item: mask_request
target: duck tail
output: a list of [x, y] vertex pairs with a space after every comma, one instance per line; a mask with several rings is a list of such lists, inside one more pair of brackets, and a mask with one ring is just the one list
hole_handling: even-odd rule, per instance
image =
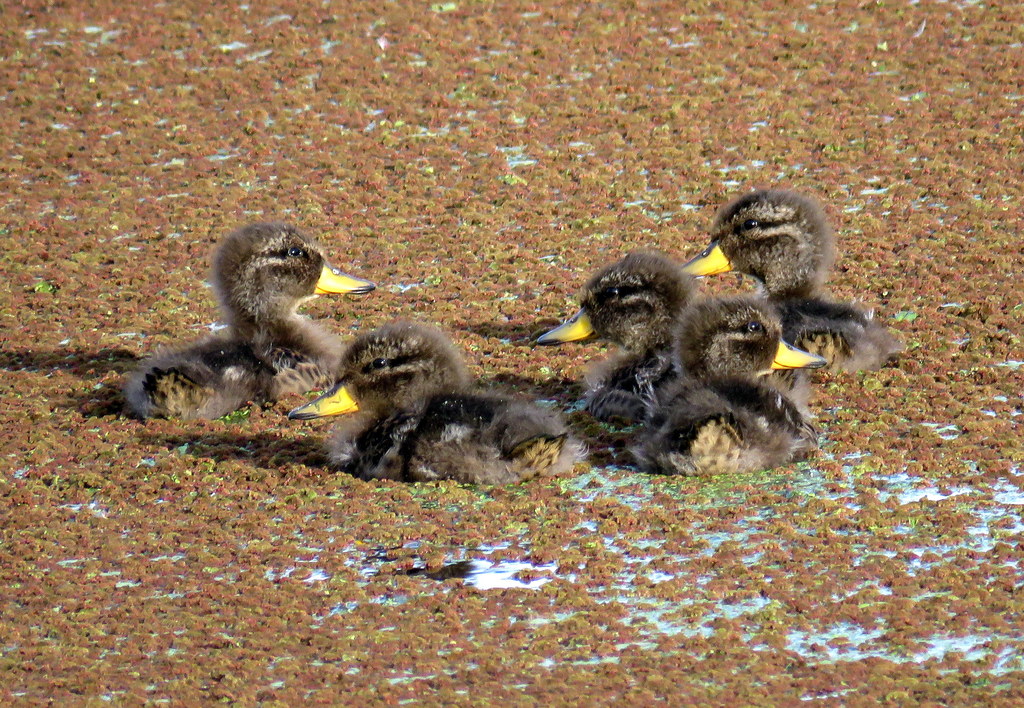
[[534, 475], [538, 474], [543, 475], [548, 474], [558, 463], [568, 440], [568, 432], [557, 435], [543, 434], [534, 436], [518, 442], [511, 450], [508, 455], [515, 466], [524, 472], [531, 471]]
[[142, 389], [150, 400], [152, 407], [151, 415], [184, 418], [194, 417], [197, 411], [203, 408], [215, 392], [201, 385], [177, 368], [167, 369], [154, 368], [146, 373], [142, 381]]

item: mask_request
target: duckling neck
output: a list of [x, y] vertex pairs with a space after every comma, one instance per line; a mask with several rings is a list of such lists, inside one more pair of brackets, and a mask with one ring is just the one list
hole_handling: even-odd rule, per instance
[[657, 326], [648, 328], [640, 332], [632, 332], [630, 337], [621, 337], [617, 343], [630, 353], [642, 357], [652, 357], [662, 350], [669, 348], [670, 344], [671, 334], [668, 327]]
[[753, 381], [757, 380], [757, 375], [751, 371], [737, 371], [735, 366], [726, 366], [716, 365], [702, 358], [698, 358], [697, 360], [683, 363], [682, 369], [687, 376], [704, 383], [721, 379], [744, 380]]
[[268, 315], [263, 313], [235, 312], [231, 318], [230, 323], [237, 336], [243, 339], [252, 340], [262, 337], [278, 338], [278, 335], [284, 335], [296, 329], [300, 317], [293, 313]]
[[340, 354], [340, 347], [334, 337], [323, 330], [306, 317], [293, 313], [289, 315], [270, 318], [237, 317], [232, 324], [235, 337], [251, 343], [257, 352], [268, 353], [275, 349], [285, 349], [317, 361], [336, 361]]
[[770, 299], [777, 300], [784, 300], [816, 297], [823, 292], [825, 278], [825, 274], [818, 269], [805, 267], [784, 271], [770, 270], [763, 275], [757, 275], [765, 292]]

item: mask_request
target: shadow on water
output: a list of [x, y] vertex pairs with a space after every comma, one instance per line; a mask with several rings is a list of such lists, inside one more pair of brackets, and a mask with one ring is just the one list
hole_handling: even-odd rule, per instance
[[6, 349], [0, 352], [0, 369], [11, 372], [40, 372], [62, 370], [83, 378], [100, 378], [110, 372], [124, 373], [132, 368], [139, 358], [134, 352], [121, 348], [107, 348], [97, 350], [65, 349], [44, 351], [28, 349]]
[[545, 332], [560, 324], [559, 320], [552, 318], [546, 318], [533, 322], [511, 322], [505, 323], [490, 321], [472, 323], [464, 327], [465, 330], [486, 338], [493, 338], [515, 346], [532, 347], [535, 339]]
[[584, 394], [584, 387], [579, 382], [560, 376], [541, 381], [521, 375], [505, 373], [500, 373], [494, 376], [480, 379], [476, 382], [479, 388], [497, 393], [514, 394], [537, 399], [549, 399], [559, 402], [561, 410], [567, 408], [573, 403], [582, 398]]
[[61, 400], [61, 404], [71, 409], [76, 410], [85, 418], [101, 418], [109, 416], [122, 416], [127, 418], [131, 417], [125, 409], [125, 399], [121, 389], [120, 381], [107, 383], [101, 383], [89, 390], [69, 393]]
[[136, 366], [139, 358], [134, 352], [121, 348], [105, 348], [96, 350], [72, 349], [49, 350], [7, 349], [0, 351], [0, 370], [11, 372], [39, 373], [48, 374], [57, 371], [67, 372], [85, 382], [96, 382], [92, 389], [71, 391], [59, 401], [59, 405], [78, 411], [87, 418], [123, 415], [124, 409], [124, 399], [120, 389], [120, 381], [102, 381], [110, 374], [125, 374]]
[[283, 464], [298, 463], [314, 468], [323, 468], [327, 466], [327, 458], [323, 451], [322, 437], [277, 437], [270, 433], [252, 434], [225, 432], [194, 434], [161, 434], [141, 432], [139, 438], [141, 442], [157, 446], [164, 446], [183, 455], [223, 462], [233, 460], [242, 460], [262, 468], [279, 469]]

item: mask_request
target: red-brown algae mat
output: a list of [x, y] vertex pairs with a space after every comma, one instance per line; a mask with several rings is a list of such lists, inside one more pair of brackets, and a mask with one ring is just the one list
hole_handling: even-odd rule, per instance
[[[1022, 400], [1024, 311], [1020, 283], [1024, 10], [1019, 4], [958, 2], [719, 3], [697, 8], [674, 3], [283, 2], [274, 4], [6, 2], [1, 11], [0, 313], [2, 317], [0, 695], [4, 704], [403, 704], [640, 704], [662, 696], [675, 704], [1018, 705], [1024, 700]], [[837, 298], [863, 301], [907, 343], [899, 363], [876, 372], [818, 376], [812, 403], [823, 446], [808, 462], [759, 474], [705, 479], [645, 477], [629, 466], [634, 429], [600, 425], [579, 409], [583, 366], [607, 350], [597, 343], [535, 349], [530, 336], [570, 315], [587, 273], [637, 247], [659, 247], [684, 260], [703, 248], [716, 207], [743, 190], [771, 185], [809, 192], [824, 201], [843, 253], [830, 284]], [[564, 411], [591, 453], [570, 475], [500, 488], [367, 483], [327, 471], [321, 445], [331, 421], [289, 422], [284, 415], [302, 396], [209, 422], [133, 421], [121, 415], [120, 381], [138, 359], [166, 343], [207, 333], [218, 316], [205, 280], [212, 244], [241, 222], [282, 217], [320, 236], [333, 263], [380, 285], [364, 298], [319, 297], [304, 309], [346, 337], [401, 315], [442, 324], [485, 383], [537, 397]], [[701, 282], [705, 293], [750, 288], [731, 276]]]

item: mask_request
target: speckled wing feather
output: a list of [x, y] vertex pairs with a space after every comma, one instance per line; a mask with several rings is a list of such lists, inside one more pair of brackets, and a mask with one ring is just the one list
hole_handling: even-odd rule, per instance
[[595, 366], [588, 375], [590, 388], [585, 407], [595, 417], [601, 420], [609, 420], [617, 417], [633, 422], [639, 422], [644, 419], [659, 387], [664, 386], [674, 375], [669, 353], [665, 351], [642, 356], [626, 355], [611, 358]]
[[155, 414], [168, 417], [190, 417], [196, 411], [202, 410], [205, 406], [216, 394], [215, 389], [196, 382], [179, 369], [154, 368], [146, 372], [142, 380], [142, 389], [148, 396]]
[[568, 439], [568, 433], [563, 433], [559, 435], [540, 435], [520, 442], [509, 454], [509, 459], [514, 471], [518, 472], [523, 480], [538, 475], [543, 476], [546, 472], [557, 464]]

